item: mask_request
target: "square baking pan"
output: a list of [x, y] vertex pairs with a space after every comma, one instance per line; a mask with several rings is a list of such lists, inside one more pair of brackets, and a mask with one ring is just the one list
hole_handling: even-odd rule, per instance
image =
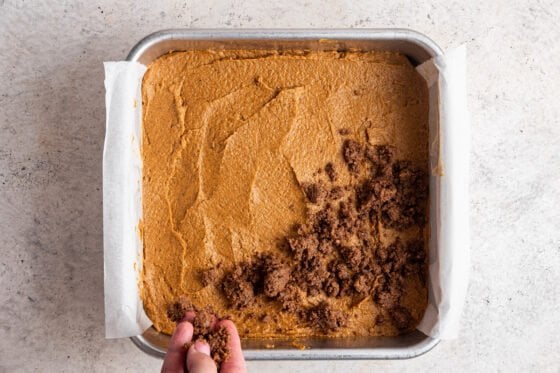
[[[415, 66], [443, 53], [441, 49], [427, 37], [415, 31], [400, 29], [289, 30], [273, 29], [229, 30], [198, 30], [178, 29], [157, 32], [146, 37], [133, 48], [127, 57], [127, 61], [134, 61], [147, 65], [159, 57], [171, 51], [199, 50], [250, 49], [355, 50], [368, 50], [391, 51], [404, 53]], [[299, 338], [295, 344], [293, 338], [283, 340], [275, 339], [271, 348], [271, 340], [247, 339], [242, 341], [245, 358], [249, 360], [343, 359], [404, 359], [418, 356], [432, 349], [439, 341], [416, 330], [411, 333], [394, 337], [311, 338]], [[164, 357], [170, 336], [157, 332], [152, 326], [142, 334], [131, 338], [140, 349], [149, 354], [158, 357]], [[431, 232], [435, 229], [436, 204], [431, 203], [430, 218]], [[436, 99], [430, 102], [430, 109], [435, 105], [445, 104]], [[431, 200], [437, 199], [431, 187], [430, 196]], [[434, 175], [430, 175], [430, 186], [434, 185]], [[431, 139], [438, 134], [430, 133]]]

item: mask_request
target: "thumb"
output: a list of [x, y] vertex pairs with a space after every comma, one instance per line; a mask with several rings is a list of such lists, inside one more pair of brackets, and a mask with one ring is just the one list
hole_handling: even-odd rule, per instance
[[187, 355], [187, 371], [190, 373], [216, 373], [217, 369], [216, 364], [210, 356], [210, 346], [205, 341], [197, 340], [189, 349]]

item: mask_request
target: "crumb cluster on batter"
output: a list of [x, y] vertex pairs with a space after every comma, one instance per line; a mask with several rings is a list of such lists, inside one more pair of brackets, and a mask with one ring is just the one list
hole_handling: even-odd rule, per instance
[[395, 335], [413, 329], [421, 319], [427, 304], [426, 275], [426, 256], [428, 240], [428, 97], [426, 84], [403, 54], [383, 52], [254, 51], [192, 51], [167, 54], [150, 65], [143, 82], [143, 266], [141, 294], [146, 312], [158, 330], [171, 333], [175, 325], [167, 316], [168, 306], [183, 295], [199, 309], [211, 305], [215, 313], [226, 314], [235, 322], [243, 338], [265, 338], [315, 336], [370, 336]]

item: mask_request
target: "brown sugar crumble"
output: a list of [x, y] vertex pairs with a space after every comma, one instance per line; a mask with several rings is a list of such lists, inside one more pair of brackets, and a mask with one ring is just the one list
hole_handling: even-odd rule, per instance
[[359, 168], [363, 161], [364, 155], [362, 145], [356, 141], [352, 140], [345, 140], [343, 147], [343, 156], [346, 163], [348, 167], [351, 172], [355, 173], [359, 172]]
[[168, 305], [167, 311], [167, 315], [169, 319], [173, 322], [178, 322], [182, 320], [185, 316], [188, 311], [194, 311], [194, 307], [192, 303], [188, 298], [184, 296], [180, 296], [176, 301]]
[[204, 287], [214, 284], [218, 279], [219, 275], [219, 270], [221, 266], [222, 265], [218, 265], [218, 266], [213, 267], [201, 272], [200, 275], [201, 282]]
[[318, 305], [306, 310], [303, 316], [309, 323], [313, 327], [318, 329], [326, 333], [330, 331], [335, 331], [339, 328], [346, 326], [347, 315], [345, 315], [339, 310], [334, 309], [333, 307], [326, 302], [320, 302]]
[[332, 162], [330, 162], [325, 165], [325, 171], [327, 174], [331, 182], [333, 182], [337, 180], [338, 175], [336, 171]]
[[[363, 145], [347, 139], [342, 146], [342, 154], [350, 172], [357, 176], [346, 191], [334, 184], [336, 177], [332, 165], [326, 164], [325, 170], [331, 182], [330, 186], [321, 182], [301, 184], [310, 207], [306, 224], [295, 227], [293, 234], [285, 237], [287, 260], [274, 253], [259, 254], [226, 272], [220, 288], [231, 307], [241, 310], [253, 304], [257, 297], [279, 303], [282, 310], [296, 313], [299, 319], [313, 329], [328, 333], [346, 327], [349, 316], [342, 310], [336, 309], [329, 303], [330, 299], [362, 299], [370, 296], [399, 331], [409, 330], [418, 322], [401, 303], [407, 276], [416, 275], [425, 282], [426, 258], [423, 242], [418, 240], [401, 241], [398, 237], [388, 246], [382, 246], [376, 238], [381, 227], [403, 231], [413, 226], [423, 227], [426, 220], [425, 214], [428, 190], [426, 173], [408, 161], [395, 160], [393, 149], [388, 146]], [[385, 323], [385, 316], [379, 314], [373, 324]], [[318, 295], [324, 298], [317, 303], [308, 302]]]

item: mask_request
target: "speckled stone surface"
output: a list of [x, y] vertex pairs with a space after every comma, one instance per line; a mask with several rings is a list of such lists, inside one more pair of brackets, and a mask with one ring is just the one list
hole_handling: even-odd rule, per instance
[[0, 0], [0, 371], [158, 371], [162, 362], [140, 352], [129, 340], [105, 340], [103, 336], [103, 294], [101, 165], [105, 115], [102, 61], [123, 59], [137, 41], [154, 30], [177, 27], [406, 27], [425, 33], [446, 49], [466, 43], [469, 49], [468, 96], [472, 118], [471, 185], [472, 255], [471, 280], [460, 339], [444, 342], [422, 357], [406, 361], [284, 362], [250, 362], [250, 371], [332, 372], [337, 371], [560, 371], [560, 102], [560, 42], [560, 2], [556, 1], [415, 1], [284, 1], [280, 2], [246, 1], [46, 1]]

